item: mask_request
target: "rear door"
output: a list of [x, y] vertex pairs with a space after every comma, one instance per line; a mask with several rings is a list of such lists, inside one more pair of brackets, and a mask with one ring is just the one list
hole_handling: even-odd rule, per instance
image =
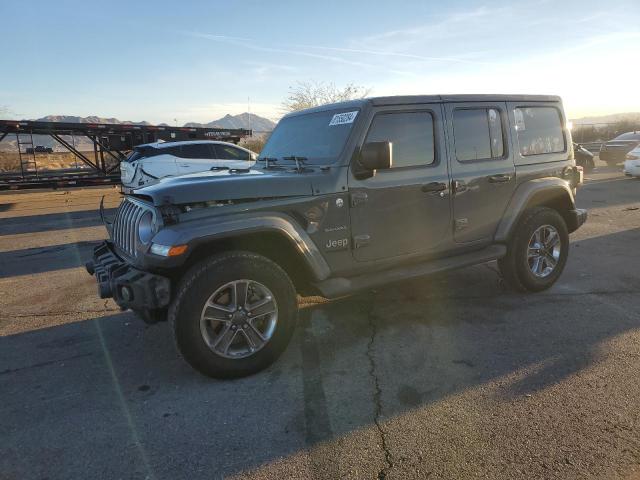
[[482, 242], [491, 240], [515, 188], [515, 168], [509, 142], [509, 136], [507, 106], [502, 102], [473, 103], [452, 103], [446, 105], [447, 122], [453, 202], [454, 236], [456, 243]]

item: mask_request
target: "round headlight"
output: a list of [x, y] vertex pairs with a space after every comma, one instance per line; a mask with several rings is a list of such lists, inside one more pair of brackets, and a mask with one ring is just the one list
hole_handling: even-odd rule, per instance
[[149, 243], [153, 237], [154, 233], [153, 216], [151, 212], [147, 211], [142, 216], [139, 222], [138, 227], [138, 236], [141, 243], [145, 245]]

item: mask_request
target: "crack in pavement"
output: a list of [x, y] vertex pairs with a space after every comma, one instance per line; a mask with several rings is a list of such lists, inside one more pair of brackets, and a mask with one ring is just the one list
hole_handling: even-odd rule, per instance
[[0, 320], [19, 318], [43, 317], [50, 316], [68, 315], [77, 314], [109, 313], [112, 312], [121, 312], [120, 309], [103, 309], [99, 310], [92, 310], [70, 311], [55, 311], [40, 313], [11, 314], [13, 315], [0, 314]]
[[378, 431], [381, 440], [381, 444], [384, 454], [386, 466], [378, 472], [378, 479], [381, 480], [386, 478], [388, 472], [393, 466], [392, 456], [387, 444], [387, 438], [381, 424], [382, 410], [382, 405], [381, 396], [382, 392], [376, 370], [376, 366], [374, 357], [373, 346], [377, 332], [377, 327], [375, 321], [375, 316], [373, 312], [375, 302], [373, 296], [369, 304], [370, 306], [365, 313], [371, 330], [371, 335], [367, 347], [366, 353], [369, 363], [369, 374], [373, 381], [374, 387], [374, 393], [373, 397], [375, 409], [374, 414], [374, 423]]
[[10, 368], [0, 371], [0, 375], [4, 375], [8, 374], [22, 371], [30, 369], [48, 366], [61, 363], [72, 360], [88, 357], [94, 354], [90, 352], [88, 353], [79, 354], [59, 359], [46, 361], [21, 367], [14, 368], [12, 369]]
[[[558, 287], [566, 290], [570, 289], [574, 291], [568, 293], [546, 292], [540, 294], [539, 298], [577, 297], [587, 296], [591, 295], [598, 296], [608, 296], [636, 294], [640, 293], [640, 290], [605, 290], [583, 291], [578, 291], [561, 285]], [[507, 292], [493, 295], [492, 294], [484, 295], [457, 295], [433, 297], [425, 296], [424, 301], [431, 301], [435, 299], [458, 300], [458, 301], [471, 300], [497, 299], [501, 298], [506, 299], [521, 298], [519, 297], [527, 298], [527, 296]]]

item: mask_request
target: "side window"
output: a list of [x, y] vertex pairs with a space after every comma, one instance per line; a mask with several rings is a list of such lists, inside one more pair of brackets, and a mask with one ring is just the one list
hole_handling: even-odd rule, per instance
[[392, 143], [393, 161], [392, 168], [431, 165], [435, 159], [433, 115], [428, 112], [412, 112], [410, 113], [383, 113], [375, 116], [366, 138], [365, 142], [388, 141]]
[[500, 158], [504, 155], [504, 147], [501, 116], [498, 110], [490, 108], [477, 108], [473, 109], [454, 109], [453, 118], [456, 158], [460, 161], [469, 161]]
[[216, 158], [220, 159], [229, 160], [240, 160], [249, 161], [250, 157], [249, 153], [241, 149], [226, 145], [217, 144], [215, 146], [216, 154]]
[[566, 144], [561, 120], [560, 113], [555, 107], [523, 107], [514, 109], [514, 114], [516, 122], [516, 128], [519, 146], [521, 155], [526, 156], [542, 154], [557, 153], [566, 151]]
[[157, 150], [162, 154], [166, 154], [171, 155], [178, 157], [181, 157], [181, 147], [179, 146], [175, 146], [171, 147], [168, 147]]
[[213, 158], [211, 149], [209, 144], [194, 143], [192, 144], [186, 144], [182, 146], [180, 157], [188, 159], [211, 159]]

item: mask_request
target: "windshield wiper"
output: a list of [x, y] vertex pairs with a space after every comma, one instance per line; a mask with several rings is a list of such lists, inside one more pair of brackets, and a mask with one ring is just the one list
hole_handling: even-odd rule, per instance
[[287, 157], [283, 157], [283, 160], [290, 160], [295, 162], [296, 166], [296, 170], [300, 172], [304, 169], [304, 162], [308, 161], [308, 157], [296, 156], [289, 156]]
[[265, 163], [265, 169], [269, 169], [270, 165], [269, 166], [270, 162], [276, 163], [278, 160], [276, 157], [260, 157], [256, 160], [259, 161], [264, 161]]

